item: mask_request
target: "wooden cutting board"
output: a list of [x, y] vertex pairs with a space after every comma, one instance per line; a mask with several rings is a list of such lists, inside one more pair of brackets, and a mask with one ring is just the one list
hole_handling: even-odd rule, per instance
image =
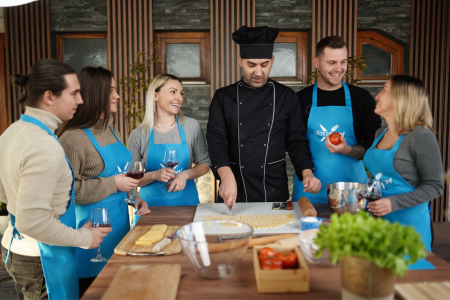
[[435, 282], [419, 283], [415, 283], [395, 284], [395, 293], [400, 299], [411, 300], [415, 299], [426, 300], [428, 299], [431, 300], [450, 299], [450, 280], [445, 282]]
[[[152, 226], [134, 226], [116, 247], [114, 250], [114, 253], [120, 255], [128, 255], [128, 252], [139, 253], [154, 253], [159, 251], [153, 251], [153, 246], [138, 246], [134, 243], [142, 236], [150, 230]], [[164, 251], [164, 255], [172, 255], [180, 253], [182, 249], [179, 241], [177, 237], [175, 237], [170, 244], [160, 251]], [[173, 235], [178, 228], [177, 226], [168, 226], [167, 230], [165, 233], [165, 237]]]
[[109, 286], [102, 298], [103, 299], [148, 299], [155, 300], [165, 299], [170, 300], [176, 298], [181, 272], [181, 266], [178, 264], [164, 264], [162, 265], [122, 265]]

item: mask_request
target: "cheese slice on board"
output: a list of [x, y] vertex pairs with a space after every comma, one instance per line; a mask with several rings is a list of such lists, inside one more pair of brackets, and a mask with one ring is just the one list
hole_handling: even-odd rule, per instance
[[161, 224], [163, 225], [155, 225], [145, 234], [138, 239], [135, 243], [136, 245], [141, 246], [139, 245], [146, 246], [151, 246], [162, 240], [167, 229], [167, 225]]

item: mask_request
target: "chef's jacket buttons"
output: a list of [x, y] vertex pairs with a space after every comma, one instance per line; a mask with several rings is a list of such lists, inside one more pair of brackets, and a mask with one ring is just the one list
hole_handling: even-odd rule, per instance
[[263, 145], [266, 146], [266, 144]]
[[239, 145], [242, 147], [243, 147], [243, 144]]
[[273, 103], [270, 103], [271, 106]]
[[239, 103], [242, 104], [242, 102]]
[[242, 126], [242, 123], [240, 123], [240, 126]]
[[268, 126], [270, 126], [270, 123], [268, 123]]
[[260, 167], [263, 168], [263, 166]]
[[244, 166], [241, 166], [241, 168], [244, 168]]

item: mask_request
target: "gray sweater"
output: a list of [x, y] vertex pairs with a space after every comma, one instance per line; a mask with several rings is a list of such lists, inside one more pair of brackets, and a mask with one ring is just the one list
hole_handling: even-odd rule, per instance
[[[435, 136], [428, 128], [422, 126], [418, 126], [405, 136], [394, 156], [394, 170], [416, 190], [408, 193], [388, 197], [391, 201], [393, 211], [395, 211], [414, 206], [430, 201], [440, 196], [444, 189], [443, 170], [439, 146]], [[376, 138], [381, 135], [386, 126], [385, 123], [376, 133]]]
[[[190, 158], [189, 167], [191, 167], [193, 162], [196, 164], [204, 163], [209, 169], [210, 162], [203, 131], [198, 121], [191, 118], [185, 117], [183, 128], [184, 128], [187, 143], [189, 148]], [[131, 132], [127, 146], [127, 147], [132, 153], [134, 157], [147, 160], [149, 137], [148, 132], [143, 134], [139, 126]], [[181, 144], [181, 138], [177, 125], [171, 130], [164, 133], [154, 130], [155, 144]]]

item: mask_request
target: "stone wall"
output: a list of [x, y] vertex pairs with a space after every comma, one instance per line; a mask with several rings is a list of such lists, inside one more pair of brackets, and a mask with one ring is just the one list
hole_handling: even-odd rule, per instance
[[[208, 118], [209, 106], [211, 98], [211, 85], [183, 85], [184, 95], [184, 101], [181, 110], [185, 116], [196, 119], [200, 124], [203, 130], [204, 134], [206, 134], [206, 129]], [[213, 176], [211, 170], [207, 174], [196, 180], [197, 187], [201, 203], [207, 203], [212, 201], [212, 192], [211, 185]]]
[[210, 30], [210, 0], [153, 0], [153, 22], [154, 30], [179, 29], [197, 30], [200, 29]]
[[358, 15], [357, 24], [358, 30], [371, 29], [379, 29], [400, 40], [409, 45], [410, 25], [410, 0], [386, 0], [382, 1], [364, 0], [358, 0]]
[[256, 18], [256, 26], [266, 26], [289, 29], [310, 29], [312, 22], [312, 0], [256, 0], [255, 8]]
[[50, 15], [51, 31], [66, 32], [107, 32], [107, 0], [91, 0], [87, 1], [73, 0], [50, 0]]

